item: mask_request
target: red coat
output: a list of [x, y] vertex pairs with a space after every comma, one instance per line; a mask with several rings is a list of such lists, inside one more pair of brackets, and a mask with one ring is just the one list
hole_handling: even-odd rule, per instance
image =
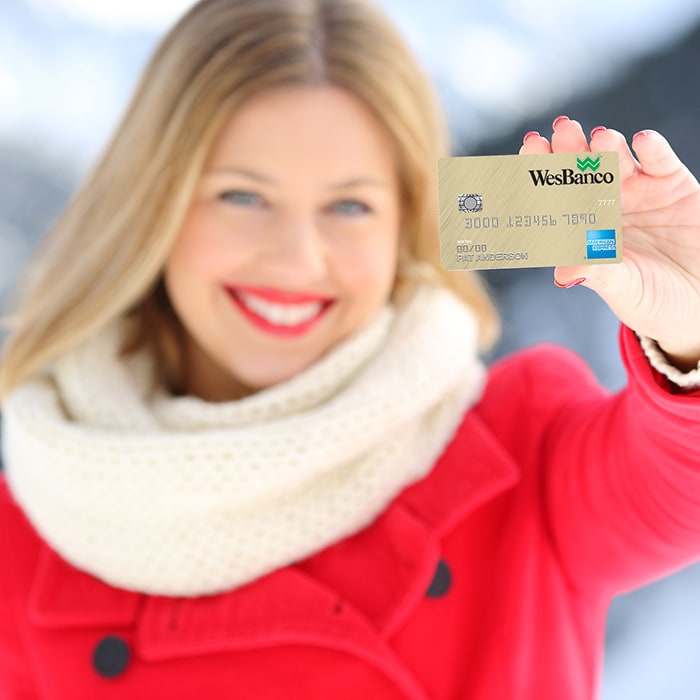
[[631, 332], [622, 331], [623, 355], [631, 377], [628, 389], [612, 397], [599, 388], [583, 363], [561, 349], [541, 348], [518, 354], [494, 367], [482, 402], [466, 416], [457, 434], [428, 477], [405, 490], [369, 528], [297, 565], [281, 569], [231, 593], [189, 600], [147, 596], [112, 588], [66, 564], [41, 541], [12, 502], [4, 483], [0, 488], [0, 699], [5, 700], [179, 700], [185, 698], [420, 700], [572, 700], [593, 698], [598, 684], [607, 605], [614, 593], [634, 587], [696, 559], [700, 550], [700, 394], [674, 394], [648, 364]]

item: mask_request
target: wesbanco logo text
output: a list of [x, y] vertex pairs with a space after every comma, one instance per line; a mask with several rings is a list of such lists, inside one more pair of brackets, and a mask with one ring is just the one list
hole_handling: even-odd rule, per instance
[[541, 169], [528, 171], [535, 186], [551, 186], [572, 185], [595, 184], [611, 184], [614, 180], [614, 175], [610, 172], [603, 172], [575, 173], [573, 169], [566, 168], [557, 173], [551, 173], [550, 169], [542, 170]]

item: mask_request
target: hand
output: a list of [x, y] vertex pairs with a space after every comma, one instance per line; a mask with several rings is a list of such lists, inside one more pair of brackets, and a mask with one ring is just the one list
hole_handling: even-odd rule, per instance
[[582, 284], [596, 291], [625, 325], [642, 334], [655, 339], [672, 362], [682, 371], [694, 368], [700, 358], [700, 185], [678, 158], [666, 140], [657, 132], [648, 130], [637, 133], [632, 140], [635, 158], [621, 133], [601, 127], [593, 129], [589, 143], [579, 123], [561, 116], [554, 122], [551, 142], [533, 131], [528, 134], [520, 151], [527, 154], [557, 152], [618, 151], [620, 164], [623, 245], [623, 263], [615, 264], [560, 267], [555, 269], [555, 281], [561, 286], [584, 277]]

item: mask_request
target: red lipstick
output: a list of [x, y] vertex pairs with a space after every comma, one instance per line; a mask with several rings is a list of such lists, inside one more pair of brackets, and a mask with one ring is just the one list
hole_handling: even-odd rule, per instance
[[298, 304], [316, 301], [324, 303], [331, 303], [333, 298], [317, 294], [307, 293], [300, 293], [284, 291], [271, 288], [235, 285], [237, 286], [226, 287], [228, 291], [234, 293], [237, 291], [257, 296], [271, 302], [285, 304]]
[[[321, 319], [332, 305], [334, 300], [328, 297], [309, 293], [296, 293], [266, 288], [242, 286], [225, 286], [226, 291], [236, 307], [247, 320], [258, 329], [275, 336], [282, 337], [298, 337], [305, 334], [318, 324]], [[268, 302], [292, 307], [315, 302], [321, 304], [318, 313], [309, 319], [293, 325], [285, 325], [278, 323], [274, 323], [255, 311], [242, 298], [241, 294], [257, 297]]]

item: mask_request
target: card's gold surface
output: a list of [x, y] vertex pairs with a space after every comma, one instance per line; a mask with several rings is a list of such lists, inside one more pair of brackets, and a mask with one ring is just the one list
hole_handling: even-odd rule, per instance
[[619, 160], [616, 152], [598, 152], [500, 156], [481, 156], [442, 158], [438, 164], [440, 221], [441, 265], [448, 270], [508, 268], [617, 263], [622, 260]]

